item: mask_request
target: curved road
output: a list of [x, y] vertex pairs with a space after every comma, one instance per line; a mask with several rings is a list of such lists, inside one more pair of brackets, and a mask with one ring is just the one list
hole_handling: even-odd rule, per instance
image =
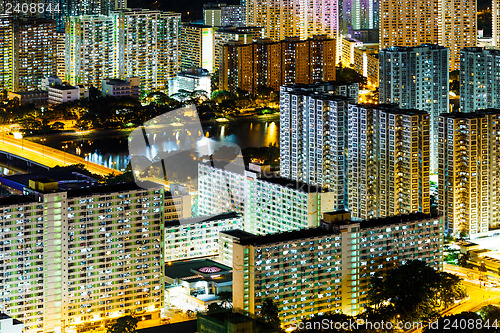
[[120, 171], [87, 161], [81, 157], [70, 154], [63, 151], [22, 139], [16, 139], [8, 135], [2, 135], [0, 138], [0, 150], [23, 158], [51, 168], [57, 166], [67, 166], [75, 164], [81, 164], [85, 165], [86, 169], [92, 173], [104, 176], [111, 174], [118, 175], [123, 173]]

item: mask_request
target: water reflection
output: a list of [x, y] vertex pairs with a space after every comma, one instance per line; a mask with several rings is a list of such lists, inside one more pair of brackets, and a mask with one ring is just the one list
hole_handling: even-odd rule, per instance
[[[73, 133], [48, 136], [44, 139], [37, 136], [29, 139], [82, 157], [86, 160], [112, 168], [124, 171], [130, 161], [127, 138], [131, 131], [91, 131], [84, 135]], [[243, 148], [248, 147], [260, 147], [279, 144], [279, 125], [278, 116], [270, 121], [244, 120], [224, 124], [212, 123], [203, 125], [204, 136], [209, 139], [208, 143], [214, 150], [226, 143], [236, 144]], [[163, 151], [177, 150], [181, 146], [190, 142], [190, 138], [198, 137], [202, 133], [190, 133], [181, 127], [168, 136], [165, 131], [159, 130], [148, 137], [151, 143], [151, 155], [155, 154], [158, 150]], [[198, 148], [207, 144], [202, 137], [196, 144]], [[198, 150], [198, 154], [203, 155], [202, 151]], [[157, 146], [161, 142], [161, 146]]]

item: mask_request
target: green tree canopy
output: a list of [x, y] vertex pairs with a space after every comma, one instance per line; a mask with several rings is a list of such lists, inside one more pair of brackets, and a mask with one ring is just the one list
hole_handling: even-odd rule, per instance
[[372, 277], [370, 281], [371, 285], [367, 295], [370, 307], [382, 312], [387, 313], [394, 317], [399, 315], [401, 320], [406, 321], [418, 321], [427, 320], [436, 317], [440, 309], [447, 306], [460, 299], [466, 296], [465, 289], [461, 283], [461, 279], [450, 274], [437, 271], [422, 261], [414, 260], [401, 265], [389, 271], [384, 275], [379, 273]]
[[116, 322], [111, 323], [106, 326], [107, 332], [108, 333], [134, 333], [136, 330], [138, 322], [138, 319], [130, 315], [129, 315], [117, 319]]

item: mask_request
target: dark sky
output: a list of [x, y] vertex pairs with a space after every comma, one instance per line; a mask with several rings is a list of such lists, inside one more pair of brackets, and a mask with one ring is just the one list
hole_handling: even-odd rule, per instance
[[[203, 15], [203, 4], [208, 3], [213, 3], [240, 4], [239, 0], [128, 0], [128, 7], [133, 8], [133, 7], [142, 8], [160, 9], [162, 10], [180, 12], [183, 14], [183, 21], [187, 21], [191, 20], [202, 19]], [[189, 15], [186, 14], [189, 12]]]
[[[130, 7], [158, 9], [180, 12], [183, 14], [183, 21], [202, 19], [203, 14], [203, 10], [202, 8], [204, 3], [213, 3], [215, 2], [231, 4], [239, 4], [240, 0], [128, 0], [128, 6]], [[491, 6], [491, 0], [477, 0], [478, 9], [484, 9]], [[188, 11], [190, 15], [187, 15]]]

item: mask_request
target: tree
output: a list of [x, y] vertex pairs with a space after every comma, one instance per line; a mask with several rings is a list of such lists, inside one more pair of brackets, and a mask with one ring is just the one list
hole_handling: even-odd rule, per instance
[[467, 292], [465, 287], [458, 276], [445, 272], [440, 272], [440, 282], [441, 286], [439, 290], [440, 292], [440, 299], [442, 307], [447, 308], [452, 305], [457, 301], [467, 297]]
[[396, 267], [389, 271], [384, 275], [378, 273], [370, 279], [370, 285], [367, 295], [370, 307], [383, 313], [388, 313], [394, 319], [397, 315], [403, 321], [418, 321], [430, 319], [436, 316], [440, 308], [449, 304], [461, 298], [465, 297], [465, 291], [459, 278], [447, 273], [443, 273], [435, 270], [422, 261], [414, 260]]
[[489, 320], [491, 324], [492, 323], [496, 320], [498, 321], [500, 326], [500, 307], [495, 305], [487, 305], [483, 307], [478, 311], [478, 312], [481, 317], [486, 321]]
[[227, 309], [232, 307], [232, 292], [227, 291], [223, 291], [216, 295], [220, 297], [220, 304], [222, 307]]
[[262, 303], [261, 307], [260, 316], [265, 322], [276, 328], [280, 327], [279, 310], [277, 306], [273, 301], [271, 298], [266, 298]]
[[469, 264], [470, 255], [468, 252], [464, 254], [461, 254], [458, 259], [458, 265], [465, 268], [470, 268], [470, 262]]
[[138, 319], [130, 315], [129, 315], [117, 319], [116, 322], [108, 324], [106, 327], [108, 333], [133, 333], [135, 332], [137, 327]]
[[209, 315], [213, 315], [211, 314], [222, 312], [226, 310], [219, 304], [215, 302], [214, 303], [210, 303], [207, 307], [207, 314]]

